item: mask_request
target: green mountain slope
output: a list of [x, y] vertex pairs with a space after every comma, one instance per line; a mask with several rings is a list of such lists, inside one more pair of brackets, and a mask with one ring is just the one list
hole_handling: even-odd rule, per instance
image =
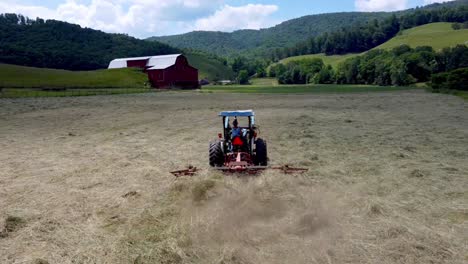
[[234, 74], [231, 68], [224, 64], [221, 60], [207, 56], [207, 55], [195, 53], [187, 53], [186, 56], [190, 64], [199, 70], [199, 79], [206, 79], [210, 80], [223, 79], [233, 79]]
[[[379, 46], [373, 49], [384, 49], [389, 50], [404, 44], [411, 46], [413, 48], [420, 46], [432, 46], [436, 51], [446, 47], [452, 47], [461, 44], [468, 44], [468, 29], [453, 30], [451, 23], [439, 22], [441, 23], [433, 23], [405, 30], [399, 35]], [[313, 54], [309, 55], [295, 56], [281, 60], [280, 63], [286, 63], [303, 59], [314, 58], [321, 58], [325, 64], [329, 64], [335, 67], [341, 62], [342, 62], [349, 58], [361, 55], [362, 54], [356, 54], [334, 55], [328, 56], [324, 54]]]
[[403, 31], [401, 35], [395, 37], [389, 41], [375, 48], [376, 49], [390, 49], [405, 44], [414, 48], [418, 46], [430, 46], [437, 50], [439, 50], [445, 47], [450, 47], [455, 46], [458, 44], [468, 44], [468, 29], [453, 30], [451, 23], [432, 23]]
[[74, 71], [51, 69], [30, 67], [5, 64], [0, 64], [0, 87], [13, 88], [142, 88], [148, 80], [147, 75], [138, 69], [119, 69], [88, 71]]
[[149, 38], [148, 40], [159, 41], [180, 48], [190, 48], [225, 56], [247, 51], [255, 51], [259, 52], [266, 49], [271, 49], [285, 47], [293, 45], [298, 42], [306, 40], [308, 37], [320, 35], [325, 32], [330, 32], [335, 31], [346, 25], [357, 24], [362, 24], [374, 19], [382, 19], [390, 16], [390, 13], [369, 13], [350, 12], [346, 13], [333, 13], [307, 16], [287, 21], [280, 24], [274, 27], [260, 30], [241, 30], [230, 33], [221, 32], [197, 31], [179, 35]]
[[[283, 48], [289, 48], [307, 41], [312, 37], [322, 36], [323, 33], [327, 33], [338, 32], [344, 28], [349, 29], [350, 27], [359, 28], [368, 23], [375, 20], [381, 21], [394, 15], [399, 18], [404, 17], [410, 20], [404, 20], [400, 23], [406, 28], [410, 28], [406, 25], [424, 24], [433, 21], [445, 21], [447, 14], [442, 12], [442, 18], [438, 14], [433, 17], [431, 12], [445, 10], [453, 16], [454, 9], [460, 7], [466, 7], [468, 4], [468, 0], [457, 0], [439, 4], [433, 4], [420, 8], [388, 13], [383, 12], [379, 13], [352, 12], [342, 13], [334, 13], [306, 16], [284, 22], [276, 26], [270, 28], [257, 30], [241, 30], [230, 33], [221, 32], [197, 31], [179, 35], [148, 38], [148, 40], [159, 41], [180, 48], [189, 48], [217, 54], [222, 56], [243, 55], [271, 55], [272, 51]], [[427, 11], [427, 14], [421, 14], [421, 10]], [[423, 19], [417, 16], [430, 16]], [[424, 20], [429, 21], [424, 23], [418, 22]]]

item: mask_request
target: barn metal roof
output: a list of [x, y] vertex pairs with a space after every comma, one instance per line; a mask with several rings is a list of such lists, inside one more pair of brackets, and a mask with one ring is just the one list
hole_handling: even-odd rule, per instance
[[180, 54], [176, 54], [172, 55], [154, 56], [149, 59], [147, 66], [152, 67], [147, 70], [165, 69], [171, 66], [175, 65], [177, 58], [182, 55]]
[[111, 61], [108, 68], [110, 69], [123, 68], [127, 68], [127, 61], [144, 60], [148, 60], [146, 66], [150, 70], [161, 69], [165, 69], [175, 64], [178, 57], [182, 55], [183, 54], [172, 54], [172, 55], [150, 56], [143, 57], [123, 58], [115, 59]]
[[236, 117], [244, 117], [255, 116], [255, 113], [252, 111], [254, 110], [239, 110], [235, 111], [226, 111], [220, 112], [219, 116]]

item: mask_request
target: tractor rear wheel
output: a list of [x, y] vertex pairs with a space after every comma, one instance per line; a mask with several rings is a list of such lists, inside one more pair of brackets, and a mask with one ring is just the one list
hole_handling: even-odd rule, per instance
[[263, 139], [259, 138], [255, 141], [256, 150], [255, 161], [255, 165], [262, 166], [267, 166], [268, 162], [267, 151], [267, 145], [265, 141]]
[[215, 167], [220, 167], [224, 165], [224, 156], [222, 146], [222, 142], [220, 141], [213, 141], [215, 142], [211, 142], [209, 146], [209, 162], [210, 166]]

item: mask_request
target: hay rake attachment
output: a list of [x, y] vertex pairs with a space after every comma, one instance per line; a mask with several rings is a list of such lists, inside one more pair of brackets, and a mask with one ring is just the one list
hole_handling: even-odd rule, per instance
[[[306, 168], [302, 168], [292, 167], [289, 165], [277, 166], [273, 167], [265, 166], [249, 166], [246, 164], [237, 164], [227, 167], [218, 167], [214, 168], [225, 173], [229, 173], [233, 174], [235, 173], [240, 174], [245, 173], [251, 175], [255, 175], [261, 172], [269, 169], [274, 170], [278, 170], [285, 174], [301, 174], [306, 172], [309, 170]], [[196, 175], [199, 170], [196, 167], [190, 166], [185, 169], [171, 172], [176, 178], [187, 176], [191, 177]]]
[[288, 165], [282, 165], [284, 166], [272, 167], [271, 168], [271, 169], [280, 170], [284, 173], [286, 174], [303, 173], [307, 172], [309, 170], [306, 168], [302, 168], [292, 167]]
[[188, 176], [192, 177], [192, 176], [196, 175], [197, 171], [198, 171], [197, 167], [192, 166], [191, 165], [186, 168], [186, 169], [174, 171], [170, 172], [177, 178], [184, 176]]

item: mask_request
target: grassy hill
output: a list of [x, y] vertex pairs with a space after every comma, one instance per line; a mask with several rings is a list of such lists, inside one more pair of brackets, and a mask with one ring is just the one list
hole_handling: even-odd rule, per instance
[[[30, 67], [7, 64], [0, 64], [0, 87], [11, 88], [129, 88], [144, 87], [149, 80], [146, 74], [137, 69], [118, 69], [87, 71], [73, 71], [53, 69]], [[230, 79], [233, 75], [233, 71], [219, 60], [203, 55], [190, 53], [186, 55], [191, 65], [199, 69], [199, 78], [208, 78], [212, 81], [214, 78], [225, 79]]]
[[[405, 44], [414, 48], [418, 46], [430, 46], [434, 48], [434, 50], [439, 50], [445, 47], [452, 47], [460, 44], [464, 44], [468, 43], [468, 29], [454, 30], [451, 23], [439, 22], [441, 23], [433, 23], [405, 30], [399, 35], [379, 46], [373, 49], [384, 49], [389, 50], [401, 45]], [[362, 54], [354, 54], [336, 55], [328, 56], [324, 54], [309, 54], [311, 55], [294, 56], [281, 60], [280, 63], [286, 63], [303, 59], [312, 58], [321, 58], [325, 64], [329, 64], [335, 67], [341, 62], [342, 62], [349, 58], [357, 56]]]
[[139, 70], [135, 69], [117, 69], [89, 71], [74, 71], [50, 69], [29, 67], [5, 64], [0, 64], [0, 87], [13, 88], [142, 88], [148, 80], [147, 75]]
[[208, 80], [221, 79], [233, 79], [234, 74], [231, 68], [225, 65], [220, 60], [213, 58], [208, 57], [210, 56], [199, 54], [191, 53], [186, 54], [190, 64], [199, 70], [199, 79], [207, 78]]
[[349, 58], [359, 55], [360, 54], [355, 54], [335, 55], [328, 56], [325, 54], [309, 54], [311, 55], [306, 55], [290, 57], [282, 60], [279, 62], [285, 64], [292, 61], [296, 61], [300, 60], [305, 59], [319, 58], [323, 60], [325, 64], [330, 65], [333, 67], [335, 67], [341, 62]]
[[443, 48], [455, 46], [458, 44], [468, 44], [468, 29], [453, 30], [452, 23], [442, 23], [433, 23], [413, 28], [402, 32], [402, 34], [397, 36], [374, 49], [390, 49], [405, 44], [414, 48], [418, 46], [432, 46], [435, 50], [439, 50]]
[[278, 86], [279, 84], [277, 79], [275, 78], [254, 78], [250, 80], [251, 85], [254, 86]]

